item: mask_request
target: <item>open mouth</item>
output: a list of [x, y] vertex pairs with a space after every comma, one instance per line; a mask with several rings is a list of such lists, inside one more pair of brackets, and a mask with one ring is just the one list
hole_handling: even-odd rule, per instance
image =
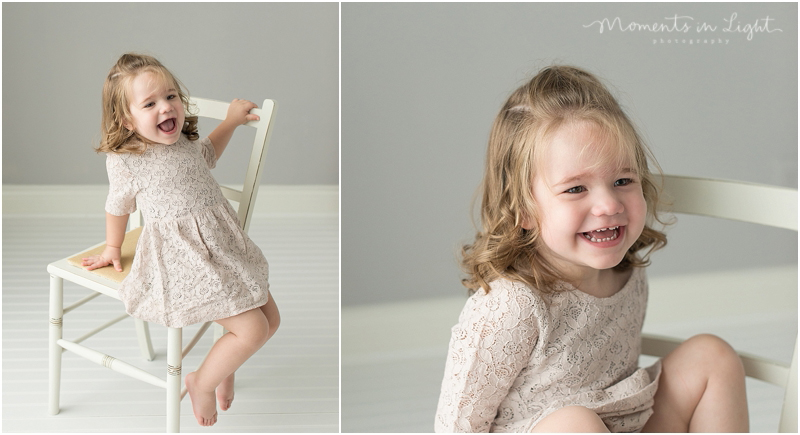
[[163, 132], [169, 134], [174, 133], [177, 128], [176, 118], [170, 118], [159, 124], [158, 123], [158, 128]]
[[592, 231], [580, 233], [584, 235], [582, 236], [591, 242], [595, 243], [599, 243], [606, 242], [614, 240], [618, 238], [620, 233], [620, 226], [614, 226], [616, 227], [603, 228]]

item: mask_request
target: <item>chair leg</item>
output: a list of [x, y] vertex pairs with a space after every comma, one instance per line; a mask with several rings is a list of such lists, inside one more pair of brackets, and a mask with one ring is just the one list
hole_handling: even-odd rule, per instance
[[779, 428], [779, 432], [786, 433], [797, 433], [798, 427], [798, 371], [797, 348], [797, 339], [796, 341], [793, 357], [790, 367], [788, 380], [786, 386], [784, 401]]
[[215, 322], [214, 327], [214, 336], [213, 340], [215, 344], [217, 340], [218, 340], [227, 332], [223, 326]]
[[175, 433], [180, 432], [180, 415], [182, 355], [182, 328], [168, 328], [167, 359], [167, 395], [166, 402], [167, 432]]
[[142, 356], [146, 361], [151, 361], [155, 358], [155, 354], [150, 337], [149, 325], [147, 322], [140, 319], [135, 319], [137, 336]]
[[54, 416], [60, 412], [60, 387], [62, 355], [63, 351], [61, 347], [57, 342], [62, 338], [63, 304], [63, 279], [51, 274], [50, 279], [49, 336], [49, 413]]

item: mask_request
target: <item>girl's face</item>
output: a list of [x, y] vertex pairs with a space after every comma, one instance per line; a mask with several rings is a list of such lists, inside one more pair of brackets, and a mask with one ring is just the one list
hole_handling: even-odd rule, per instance
[[173, 144], [180, 138], [185, 116], [184, 107], [177, 90], [166, 84], [151, 72], [145, 72], [136, 76], [133, 80], [128, 94], [130, 105], [131, 120], [123, 123], [128, 130], [135, 130], [138, 134], [155, 143], [168, 144]]
[[[545, 255], [566, 275], [578, 279], [586, 276], [592, 271], [609, 269], [620, 263], [627, 251], [639, 237], [645, 225], [647, 207], [643, 195], [640, 180], [631, 168], [602, 166], [596, 163], [602, 159], [598, 151], [606, 148], [599, 129], [593, 122], [579, 121], [564, 125], [553, 134], [540, 166], [541, 170], [534, 178], [532, 185], [533, 196], [538, 206], [542, 239], [549, 250]], [[525, 222], [523, 228], [532, 228], [531, 222]]]

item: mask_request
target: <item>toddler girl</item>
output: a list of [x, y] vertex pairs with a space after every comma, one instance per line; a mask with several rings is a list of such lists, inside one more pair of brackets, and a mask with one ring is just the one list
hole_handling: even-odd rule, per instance
[[82, 259], [88, 270], [111, 265], [121, 272], [120, 251], [129, 214], [140, 208], [145, 221], [130, 271], [119, 287], [119, 293], [129, 315], [170, 327], [181, 327], [199, 322], [216, 321], [229, 331], [214, 344], [201, 368], [184, 378], [198, 424], [209, 426], [217, 422], [216, 400], [226, 411], [234, 398], [234, 371], [273, 335], [280, 321], [278, 309], [269, 291], [267, 262], [262, 253], [241, 229], [237, 217], [210, 172], [224, 150], [237, 126], [260, 118], [248, 112], [257, 105], [245, 100], [233, 100], [225, 119], [207, 138], [198, 140], [197, 116], [188, 116], [188, 97], [181, 83], [157, 60], [149, 56], [124, 54], [110, 71], [103, 87], [102, 139], [98, 151], [107, 153], [107, 165], [110, 187], [106, 205], [106, 247], [101, 255]]
[[666, 235], [652, 228], [659, 193], [648, 165], [648, 153], [639, 135], [612, 95], [594, 76], [577, 68], [557, 66], [545, 68], [529, 82], [514, 92], [497, 116], [489, 140], [481, 209], [482, 227], [473, 244], [464, 247], [462, 263], [469, 276], [463, 282], [472, 292], [452, 333], [435, 423], [437, 432], [522, 432], [747, 431], [748, 421], [743, 368], [740, 359], [724, 341], [711, 335], [695, 336], [649, 368], [639, 368], [640, 336], [647, 300], [646, 266], [650, 252], [666, 244]]

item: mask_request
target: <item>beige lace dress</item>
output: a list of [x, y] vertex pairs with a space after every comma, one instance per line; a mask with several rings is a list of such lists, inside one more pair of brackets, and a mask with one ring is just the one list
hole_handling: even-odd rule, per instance
[[543, 418], [564, 406], [579, 405], [595, 410], [612, 432], [633, 432], [641, 429], [650, 415], [661, 367], [659, 362], [646, 369], [639, 368], [640, 336], [647, 300], [647, 283], [644, 269], [635, 268], [626, 284], [619, 292], [608, 298], [596, 298], [562, 282], [553, 294], [542, 294], [520, 283], [503, 280], [494, 281], [488, 294], [480, 290], [469, 298], [452, 333], [435, 422], [436, 432], [528, 432]]
[[268, 301], [268, 264], [261, 251], [240, 228], [236, 214], [222, 193], [210, 170], [216, 163], [215, 151], [209, 138], [192, 142], [182, 135], [178, 142], [171, 145], [153, 144], [143, 155], [108, 153], [106, 162], [110, 186], [105, 208], [108, 213], [120, 216], [140, 209], [145, 222], [130, 272], [120, 285], [119, 293], [128, 313], [137, 318], [171, 327], [177, 327], [229, 317], [263, 305]]

